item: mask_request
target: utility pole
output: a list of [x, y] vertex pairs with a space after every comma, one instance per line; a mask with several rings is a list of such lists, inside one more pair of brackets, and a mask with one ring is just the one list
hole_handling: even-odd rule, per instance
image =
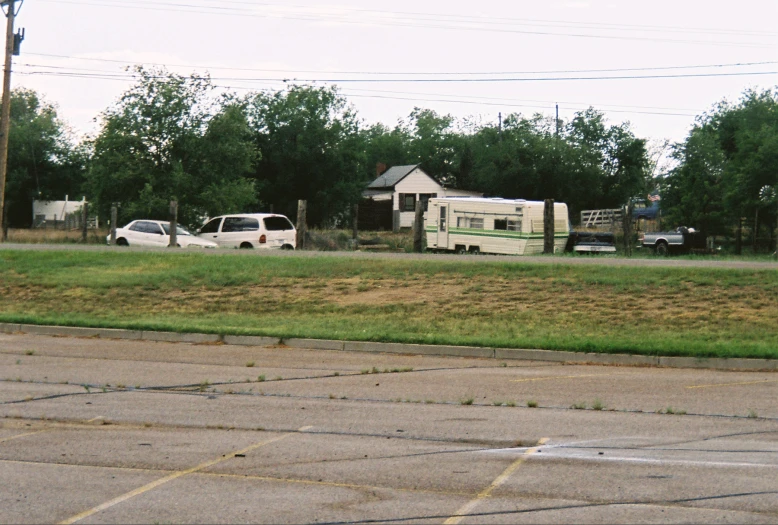
[[18, 53], [18, 46], [23, 38], [23, 34], [14, 35], [14, 23], [16, 14], [16, 0], [1, 0], [0, 5], [5, 13], [7, 20], [5, 51], [5, 63], [3, 81], [2, 106], [0, 113], [0, 243], [7, 240], [7, 231], [5, 201], [5, 194], [7, 170], [8, 146], [8, 138], [10, 127], [11, 76], [13, 55]]
[[499, 138], [501, 142], [502, 140], [502, 116], [500, 111], [498, 114], [498, 124]]
[[556, 104], [556, 116], [555, 121], [556, 135], [558, 138], [559, 134], [559, 106], [560, 105]]

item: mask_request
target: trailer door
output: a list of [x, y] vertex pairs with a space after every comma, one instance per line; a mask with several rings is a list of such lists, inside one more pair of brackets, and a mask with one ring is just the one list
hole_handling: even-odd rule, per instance
[[439, 249], [448, 249], [448, 229], [447, 212], [448, 206], [441, 204], [439, 208], [438, 230], [437, 235], [437, 245]]

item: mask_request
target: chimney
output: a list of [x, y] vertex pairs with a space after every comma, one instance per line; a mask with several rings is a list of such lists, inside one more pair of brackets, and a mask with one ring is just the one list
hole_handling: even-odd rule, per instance
[[376, 177], [380, 177], [387, 169], [387, 165], [384, 163], [378, 162], [376, 165]]

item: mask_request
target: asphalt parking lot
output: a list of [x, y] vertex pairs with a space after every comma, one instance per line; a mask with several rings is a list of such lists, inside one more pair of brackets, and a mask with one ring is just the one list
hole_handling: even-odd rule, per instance
[[776, 523], [778, 517], [778, 373], [580, 365], [486, 359], [352, 353], [279, 347], [256, 347], [0, 334], [0, 523], [237, 523], [575, 523], [630, 522]]

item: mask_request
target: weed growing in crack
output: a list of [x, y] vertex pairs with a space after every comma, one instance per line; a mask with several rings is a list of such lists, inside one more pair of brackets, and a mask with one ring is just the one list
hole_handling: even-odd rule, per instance
[[528, 402], [527, 400], [527, 407], [532, 408], [537, 408], [538, 406], [538, 405], [537, 401], [533, 400], [529, 400]]

